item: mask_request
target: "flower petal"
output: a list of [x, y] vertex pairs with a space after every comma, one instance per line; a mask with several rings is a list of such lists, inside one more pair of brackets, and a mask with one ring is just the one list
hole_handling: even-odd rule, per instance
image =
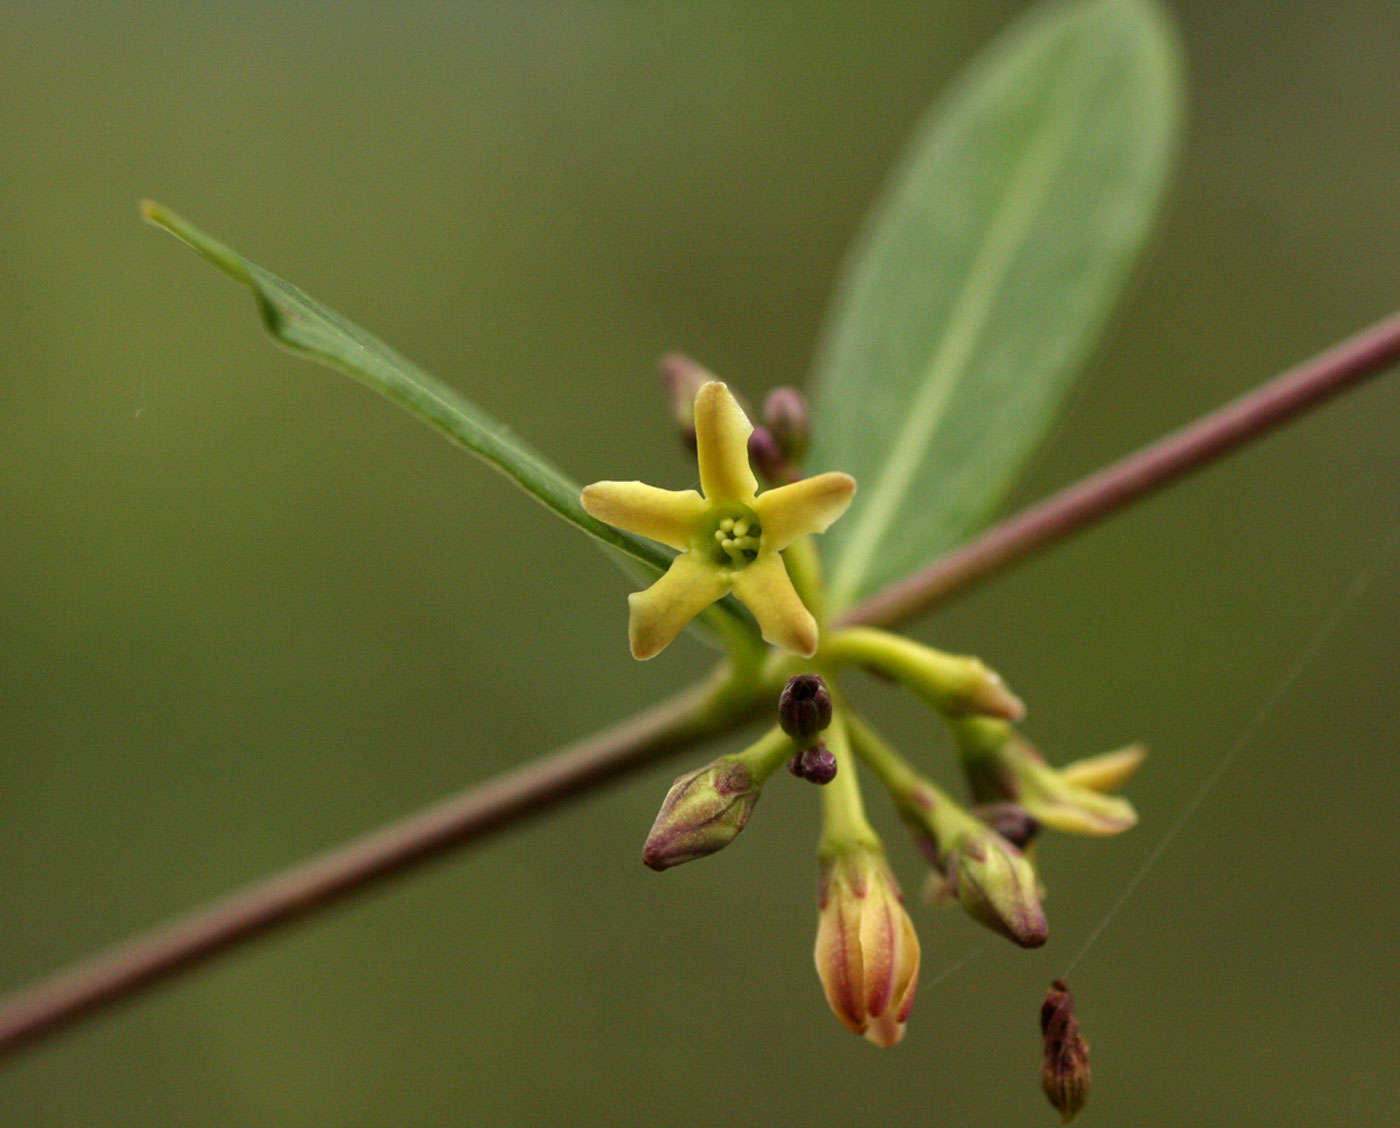
[[661, 652], [693, 618], [728, 591], [730, 582], [726, 574], [694, 553], [686, 552], [675, 558], [667, 572], [647, 590], [629, 595], [629, 638], [634, 659], [647, 660]]
[[792, 584], [782, 559], [777, 553], [763, 550], [755, 561], [734, 575], [733, 584], [735, 593], [748, 607], [759, 623], [763, 638], [773, 644], [805, 657], [815, 655], [818, 639], [818, 629], [814, 618], [802, 602]]
[[851, 476], [838, 472], [829, 472], [766, 491], [756, 499], [755, 507], [763, 532], [765, 545], [779, 552], [803, 535], [824, 532], [848, 507], [855, 492], [856, 482]]
[[740, 501], [751, 504], [757, 489], [757, 482], [749, 463], [748, 440], [753, 428], [743, 410], [723, 382], [711, 381], [700, 388], [695, 401], [695, 420], [698, 462], [702, 489], [708, 501]]
[[1139, 821], [1136, 812], [1130, 802], [1118, 796], [1109, 796], [1084, 788], [1067, 785], [1042, 791], [1028, 787], [1023, 790], [1022, 806], [1039, 822], [1058, 831], [1093, 836], [1108, 836], [1131, 829]]
[[893, 900], [890, 909], [894, 933], [890, 958], [892, 971], [889, 996], [883, 1008], [877, 1012], [872, 1009], [870, 1024], [863, 1034], [866, 1039], [883, 1048], [894, 1047], [902, 1038], [913, 1003], [920, 960], [920, 947], [912, 921], [898, 901]]
[[1107, 792], [1119, 789], [1128, 781], [1142, 763], [1147, 751], [1143, 745], [1136, 744], [1121, 749], [1089, 757], [1061, 766], [1058, 770], [1064, 782], [1095, 791]]
[[588, 486], [582, 491], [581, 504], [590, 515], [608, 524], [682, 550], [689, 548], [694, 532], [706, 508], [705, 500], [695, 491], [669, 491], [638, 482], [603, 481]]

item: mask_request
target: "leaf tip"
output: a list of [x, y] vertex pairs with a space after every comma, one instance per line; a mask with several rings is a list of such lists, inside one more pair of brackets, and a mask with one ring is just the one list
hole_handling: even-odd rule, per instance
[[253, 285], [246, 261], [230, 248], [209, 236], [179, 215], [159, 202], [149, 199], [142, 199], [139, 204], [139, 213], [143, 220], [172, 234], [208, 261], [245, 284]]

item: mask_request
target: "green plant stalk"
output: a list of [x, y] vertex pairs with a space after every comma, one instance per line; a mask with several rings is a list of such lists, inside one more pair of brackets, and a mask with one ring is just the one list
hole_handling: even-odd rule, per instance
[[870, 767], [902, 813], [906, 812], [928, 821], [941, 848], [947, 848], [964, 834], [979, 827], [978, 821], [962, 808], [960, 804], [935, 784], [912, 769], [906, 760], [862, 718], [855, 714], [848, 714], [848, 723], [852, 745], [862, 762]]
[[854, 846], [882, 849], [879, 839], [866, 815], [857, 776], [856, 759], [847, 736], [844, 710], [838, 709], [824, 735], [827, 745], [837, 761], [837, 772], [833, 779], [821, 787], [822, 831], [818, 849], [819, 857], [826, 859]]
[[792, 741], [780, 727], [774, 726], [751, 745], [732, 757], [747, 766], [757, 784], [762, 785], [789, 759], [795, 749]]

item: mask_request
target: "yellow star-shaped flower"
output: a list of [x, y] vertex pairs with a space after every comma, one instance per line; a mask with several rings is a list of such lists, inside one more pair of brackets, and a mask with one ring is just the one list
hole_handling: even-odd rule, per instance
[[825, 473], [757, 494], [757, 482], [749, 463], [748, 440], [753, 428], [744, 412], [722, 381], [703, 384], [696, 396], [694, 412], [700, 480], [704, 496], [694, 490], [668, 491], [639, 482], [602, 481], [584, 488], [581, 500], [586, 511], [599, 520], [681, 550], [665, 574], [647, 590], [629, 595], [629, 635], [633, 657], [644, 660], [662, 652], [692, 618], [732, 590], [752, 611], [767, 642], [808, 657], [816, 653], [818, 626], [793, 587], [780, 553], [801, 536], [823, 532], [845, 511], [855, 491], [855, 480], [842, 472]]

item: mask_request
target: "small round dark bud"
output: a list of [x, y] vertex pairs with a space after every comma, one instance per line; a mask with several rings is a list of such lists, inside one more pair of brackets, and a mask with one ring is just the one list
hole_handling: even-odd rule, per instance
[[789, 678], [780, 696], [779, 705], [779, 720], [784, 732], [802, 747], [816, 740], [819, 733], [830, 725], [832, 718], [832, 705], [830, 695], [821, 677], [814, 674], [803, 674]]
[[806, 399], [796, 388], [784, 386], [774, 389], [766, 399], [764, 407], [764, 421], [777, 443], [786, 462], [799, 464], [807, 452], [811, 438], [810, 415]]
[[799, 751], [789, 760], [788, 769], [793, 775], [818, 785], [826, 785], [837, 775], [837, 762], [834, 755], [823, 742], [818, 741], [809, 747]]
[[792, 477], [781, 448], [771, 432], [761, 426], [755, 427], [748, 440], [748, 452], [750, 461], [754, 469], [765, 482], [771, 484], [786, 484]]
[[1008, 802], [991, 804], [976, 809], [973, 813], [994, 831], [1023, 852], [1040, 831], [1040, 823], [1018, 804]]

